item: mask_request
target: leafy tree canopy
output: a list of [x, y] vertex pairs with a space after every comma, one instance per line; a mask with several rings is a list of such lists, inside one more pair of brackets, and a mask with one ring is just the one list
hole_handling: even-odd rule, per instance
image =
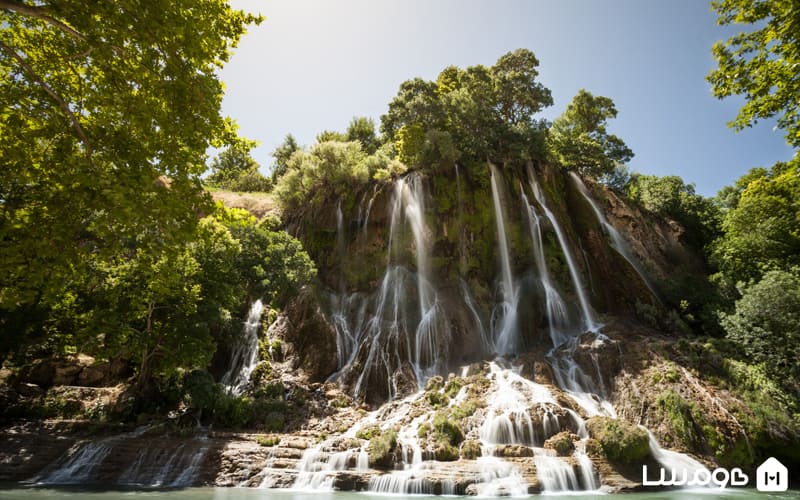
[[242, 139], [235, 142], [213, 159], [210, 166], [212, 171], [207, 180], [211, 185], [235, 191], [269, 191], [272, 184], [271, 179], [265, 177], [259, 173], [259, 165], [252, 157], [250, 152], [256, 145], [255, 141]]
[[284, 140], [272, 153], [274, 160], [272, 168], [272, 180], [273, 184], [277, 183], [278, 179], [285, 174], [288, 168], [289, 160], [294, 153], [300, 149], [300, 148], [296, 140], [292, 134], [287, 134]]
[[361, 145], [363, 150], [369, 154], [374, 154], [380, 145], [376, 134], [374, 121], [370, 118], [364, 117], [354, 117], [347, 128], [346, 137], [346, 141], [358, 141]]
[[753, 170], [737, 182], [738, 195], [735, 203], [726, 214], [722, 226], [724, 234], [715, 244], [714, 257], [721, 269], [733, 283], [757, 279], [766, 271], [772, 269], [786, 269], [800, 264], [800, 162], [796, 161], [776, 165], [769, 172], [763, 169]]
[[718, 207], [709, 199], [695, 193], [694, 184], [687, 184], [678, 176], [666, 176], [662, 177], [634, 173], [626, 186], [628, 197], [651, 211], [674, 219], [682, 224], [686, 231], [683, 239], [700, 251], [713, 241], [719, 234], [720, 217]]
[[519, 49], [502, 56], [493, 67], [475, 66], [462, 69], [452, 66], [444, 69], [435, 82], [416, 78], [402, 83], [397, 95], [391, 102], [387, 113], [381, 117], [381, 130], [385, 141], [393, 145], [400, 161], [408, 165], [432, 164], [441, 161], [483, 162], [490, 160], [500, 163], [510, 157], [527, 158], [539, 155], [544, 131], [544, 123], [533, 120], [533, 115], [553, 103], [550, 91], [537, 81], [539, 61], [530, 50]]
[[711, 48], [718, 66], [707, 77], [715, 97], [722, 98], [734, 95], [742, 95], [747, 101], [730, 125], [737, 130], [750, 126], [759, 120], [777, 116], [777, 125], [786, 131], [787, 142], [795, 148], [800, 148], [800, 70], [800, 10], [794, 0], [718, 0], [711, 3], [713, 8], [717, 12], [719, 25], [747, 24], [758, 28], [751, 31], [740, 32], [723, 42], [718, 42]]
[[764, 366], [768, 374], [799, 396], [800, 392], [797, 382], [800, 377], [800, 365], [797, 361], [800, 357], [800, 267], [788, 271], [778, 270], [770, 270], [758, 281], [748, 286], [740, 287], [741, 299], [736, 302], [735, 312], [730, 315], [723, 315], [722, 323], [729, 337], [740, 345], [749, 359]]
[[[223, 89], [217, 74], [248, 25], [261, 19], [230, 8], [224, 0], [157, 0], [133, 5], [123, 2], [73, 2], [2, 0], [0, 4], [0, 148], [0, 285], [0, 322], [6, 322], [11, 311], [57, 300], [85, 270], [90, 255], [102, 254], [109, 258], [133, 241], [153, 246], [185, 237], [196, 222], [195, 212], [208, 203], [199, 185], [207, 148], [234, 141], [235, 130], [231, 122], [219, 116]], [[158, 226], [159, 239], [149, 237]]]
[[583, 175], [599, 178], [611, 175], [617, 167], [629, 161], [635, 155], [618, 136], [607, 133], [607, 120], [617, 117], [617, 111], [612, 100], [608, 97], [596, 96], [585, 90], [581, 89], [568, 106], [563, 114], [554, 120], [548, 138], [549, 149], [557, 161], [566, 168], [576, 170]]

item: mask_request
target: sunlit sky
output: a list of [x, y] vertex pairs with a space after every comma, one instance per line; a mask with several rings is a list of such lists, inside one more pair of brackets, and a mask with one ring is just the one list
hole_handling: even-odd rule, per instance
[[555, 104], [542, 113], [542, 118], [555, 119], [581, 87], [614, 100], [619, 113], [609, 130], [623, 138], [636, 155], [629, 165], [633, 171], [661, 175], [676, 174], [695, 184], [700, 194], [712, 195], [754, 166], [768, 166], [793, 156], [782, 131], [767, 121], [737, 134], [725, 124], [734, 118], [742, 100], [734, 97], [721, 101], [713, 97], [705, 77], [714, 66], [711, 45], [741, 28], [719, 27], [707, 1], [701, 0], [493, 0], [232, 0], [234, 7], [264, 14], [267, 19], [259, 26], [250, 28], [221, 74], [227, 88], [222, 112], [238, 121], [241, 134], [261, 142], [253, 154], [266, 174], [272, 162], [271, 151], [291, 132], [302, 145], [313, 144], [317, 133], [326, 129], [344, 131], [353, 116], [369, 116], [378, 122], [402, 81], [418, 76], [433, 80], [444, 66], [492, 65], [502, 54], [520, 47], [531, 49], [541, 62], [539, 80], [552, 91]]

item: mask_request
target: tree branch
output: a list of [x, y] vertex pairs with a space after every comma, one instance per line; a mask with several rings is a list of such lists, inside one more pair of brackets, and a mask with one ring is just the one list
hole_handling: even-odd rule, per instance
[[19, 14], [25, 15], [39, 19], [46, 22], [72, 36], [81, 40], [85, 40], [85, 36], [65, 23], [48, 15], [46, 9], [42, 7], [29, 5], [16, 0], [0, 0], [0, 9], [10, 10]]
[[48, 95], [54, 100], [69, 119], [75, 131], [86, 149], [87, 156], [91, 156], [93, 152], [93, 148], [77, 118], [68, 105], [65, 100], [48, 85], [18, 53], [0, 40], [0, 48], [10, 56], [17, 61], [30, 78], [43, 88]]

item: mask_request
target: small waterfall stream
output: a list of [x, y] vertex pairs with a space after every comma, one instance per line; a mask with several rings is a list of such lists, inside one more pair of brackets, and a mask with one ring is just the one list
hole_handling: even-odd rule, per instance
[[529, 225], [533, 246], [535, 264], [539, 275], [540, 283], [544, 291], [548, 325], [553, 346], [561, 345], [570, 338], [565, 334], [570, 330], [567, 306], [551, 280], [545, 256], [542, 237], [541, 218], [529, 200], [520, 186], [522, 199], [527, 210]]
[[221, 378], [220, 382], [231, 395], [240, 395], [247, 387], [251, 374], [258, 362], [258, 347], [259, 343], [258, 334], [261, 324], [261, 319], [264, 307], [262, 302], [259, 298], [252, 305], [247, 315], [243, 330], [242, 340], [234, 347], [228, 371]]
[[[69, 485], [109, 483], [121, 486], [154, 487], [182, 487], [194, 485], [211, 447], [206, 437], [202, 436], [180, 442], [152, 441], [145, 436], [154, 427], [142, 427], [131, 432], [88, 442], [79, 443], [70, 450], [31, 481], [35, 484], [50, 485]], [[129, 463], [124, 460], [120, 461], [118, 456], [134, 456], [133, 460]]]
[[505, 225], [505, 217], [499, 184], [502, 180], [502, 176], [494, 165], [490, 164], [492, 197], [498, 238], [500, 263], [501, 263], [501, 301], [495, 308], [492, 314], [492, 336], [495, 342], [495, 349], [498, 354], [512, 354], [518, 351], [519, 345], [518, 330], [517, 326], [518, 290], [512, 275], [508, 242], [508, 237]]
[[[386, 269], [377, 292], [373, 295], [341, 293], [331, 298], [335, 329], [337, 333], [340, 369], [331, 380], [355, 377], [351, 393], [363, 397], [366, 385], [376, 386], [376, 382], [385, 388], [384, 395], [392, 400], [398, 393], [398, 379], [404, 377], [405, 369], [410, 369], [417, 385], [421, 388], [429, 377], [441, 371], [447, 360], [447, 352], [441, 349], [448, 337], [449, 328], [430, 275], [429, 229], [426, 225], [423, 182], [414, 173], [406, 178], [396, 180], [390, 205], [390, 221]], [[413, 251], [415, 271], [407, 266], [410, 250], [409, 245]], [[357, 358], [361, 359], [361, 363], [353, 363]], [[406, 231], [411, 234], [409, 242]], [[359, 365], [354, 374], [354, 365]]]
[[610, 239], [610, 244], [613, 249], [627, 261], [640, 277], [651, 293], [656, 300], [660, 300], [652, 284], [648, 278], [640, 262], [634, 255], [628, 243], [615, 227], [609, 222], [597, 203], [592, 197], [582, 179], [574, 172], [570, 172], [570, 176], [578, 189], [591, 207], [606, 236]]
[[531, 170], [529, 170], [529, 181], [535, 198], [554, 230], [566, 261], [579, 302], [581, 310], [583, 322], [583, 329], [586, 331], [594, 331], [598, 329], [599, 325], [595, 320], [591, 311], [588, 300], [585, 293], [583, 282], [573, 256], [566, 236], [558, 220], [549, 208], [544, 193], [535, 178]]

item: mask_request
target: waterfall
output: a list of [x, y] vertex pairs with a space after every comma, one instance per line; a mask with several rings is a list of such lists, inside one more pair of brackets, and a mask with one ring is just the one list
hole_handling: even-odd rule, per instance
[[549, 330], [553, 346], [561, 345], [568, 340], [569, 320], [567, 306], [550, 279], [544, 252], [540, 217], [520, 186], [521, 195], [526, 208], [533, 247], [534, 258], [541, 285], [544, 291]]
[[[69, 485], [101, 483], [109, 482], [116, 485], [125, 486], [164, 487], [184, 487], [194, 485], [210, 449], [206, 436], [199, 437], [176, 444], [172, 442], [153, 442], [144, 435], [154, 427], [143, 427], [131, 432], [76, 445], [31, 481], [36, 484]], [[120, 457], [125, 457], [132, 449], [138, 450], [132, 461], [119, 463]]]
[[378, 185], [376, 184], [373, 188], [373, 193], [369, 200], [367, 204], [366, 210], [364, 212], [364, 217], [362, 223], [362, 234], [365, 240], [368, 234], [368, 230], [369, 220], [374, 200], [377, 196], [378, 192]]
[[583, 283], [573, 257], [566, 237], [557, 219], [549, 208], [543, 193], [531, 170], [529, 168], [529, 181], [536, 200], [542, 209], [554, 230], [568, 266], [571, 277], [578, 297], [582, 315], [584, 330], [591, 331], [597, 330], [598, 326], [594, 319], [589, 306], [588, 300], [585, 294]]
[[234, 347], [228, 371], [223, 376], [220, 382], [231, 395], [240, 395], [247, 387], [251, 374], [258, 362], [258, 333], [260, 328], [263, 309], [263, 302], [259, 299], [253, 303], [247, 315], [243, 331], [242, 340]]
[[491, 185], [496, 225], [500, 252], [501, 272], [502, 279], [501, 284], [501, 292], [502, 302], [493, 314], [492, 332], [495, 343], [496, 352], [500, 354], [515, 354], [518, 349], [517, 307], [518, 291], [513, 279], [511, 268], [508, 241], [498, 179], [501, 175], [496, 167], [490, 163], [491, 177]]
[[339, 256], [339, 261], [342, 262], [346, 251], [345, 237], [344, 230], [344, 219], [341, 207], [341, 198], [337, 203], [336, 213], [337, 235], [336, 250]]
[[674, 474], [678, 477], [685, 475], [690, 478], [694, 477], [696, 471], [703, 470], [707, 475], [707, 477], [711, 477], [711, 472], [701, 463], [688, 455], [670, 450], [663, 449], [658, 442], [650, 430], [642, 426], [639, 426], [648, 433], [649, 439], [649, 444], [652, 457], [667, 471], [667, 478]]
[[68, 452], [68, 457], [65, 463], [43, 478], [34, 479], [34, 483], [47, 484], [79, 484], [92, 482], [92, 473], [99, 467], [112, 451], [114, 443], [118, 439], [112, 437], [88, 443], [79, 448], [74, 448]]
[[578, 189], [593, 209], [595, 215], [605, 234], [610, 240], [611, 247], [628, 262], [640, 277], [643, 282], [648, 288], [652, 295], [656, 300], [660, 300], [658, 295], [643, 269], [640, 262], [633, 254], [627, 242], [619, 232], [607, 219], [595, 200], [591, 196], [583, 180], [574, 172], [570, 172], [570, 175]]
[[[410, 369], [418, 386], [422, 388], [429, 377], [441, 371], [447, 360], [447, 353], [440, 349], [449, 336], [449, 327], [432, 281], [429, 233], [425, 220], [425, 196], [422, 179], [416, 174], [394, 181], [393, 195], [389, 205], [390, 219], [386, 269], [377, 292], [371, 295], [356, 293], [348, 295], [343, 289], [331, 298], [333, 325], [337, 334], [337, 347], [340, 365], [339, 371], [330, 378], [351, 383], [351, 392], [358, 397], [365, 396], [367, 389], [377, 389], [376, 396], [385, 395], [391, 400], [398, 394], [397, 379], [403, 376], [406, 368]], [[416, 269], [412, 271], [407, 264], [411, 252]], [[371, 207], [371, 200], [367, 210], [367, 218]]]
[[572, 491], [580, 490], [581, 488], [575, 471], [571, 465], [560, 457], [553, 456], [548, 453], [534, 455], [534, 461], [537, 470], [537, 474], [542, 486], [543, 491], [547, 493], [553, 492]]

